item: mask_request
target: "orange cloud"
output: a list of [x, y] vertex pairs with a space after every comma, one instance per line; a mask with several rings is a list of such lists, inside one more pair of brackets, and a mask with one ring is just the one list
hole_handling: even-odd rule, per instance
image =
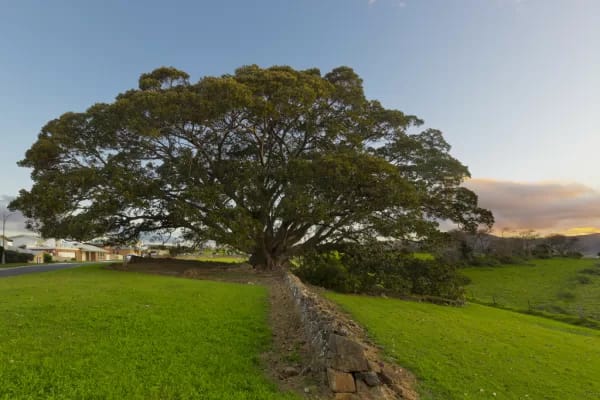
[[543, 234], [548, 233], [561, 233], [570, 235], [596, 233], [600, 231], [600, 192], [580, 183], [552, 182], [518, 182], [487, 179], [470, 179], [464, 185], [478, 194], [481, 206], [490, 209], [494, 214], [496, 221], [495, 230], [499, 231], [503, 229], [518, 230], [533, 229]]

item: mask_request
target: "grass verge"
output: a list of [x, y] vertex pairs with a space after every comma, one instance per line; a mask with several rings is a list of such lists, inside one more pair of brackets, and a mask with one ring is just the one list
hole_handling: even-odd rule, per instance
[[270, 332], [267, 326], [267, 295], [265, 287], [172, 278], [104, 270], [96, 265], [67, 270], [0, 279], [0, 399], [60, 399], [75, 398], [100, 399], [294, 399], [294, 395], [280, 392], [264, 375], [258, 357], [270, 344]]

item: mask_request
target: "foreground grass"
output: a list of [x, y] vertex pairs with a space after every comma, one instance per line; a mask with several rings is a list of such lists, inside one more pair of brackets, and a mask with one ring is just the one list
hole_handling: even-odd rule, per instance
[[465, 268], [461, 271], [473, 281], [467, 288], [467, 296], [471, 299], [479, 302], [498, 305], [524, 311], [535, 310], [558, 314], [566, 314], [578, 317], [585, 317], [600, 321], [600, 275], [585, 274], [580, 272], [585, 269], [597, 269], [598, 260], [590, 259], [559, 259], [533, 260], [527, 265], [509, 265], [498, 267]]
[[68, 270], [0, 279], [0, 399], [9, 399], [293, 399], [292, 395], [279, 392], [265, 377], [259, 365], [259, 353], [269, 345], [270, 335], [266, 322], [266, 289], [262, 287], [173, 278], [102, 270], [97, 265]]
[[458, 308], [390, 299], [334, 294], [327, 296], [337, 302], [365, 326], [376, 341], [382, 345], [388, 354], [417, 375], [423, 399], [536, 399], [579, 400], [600, 398], [600, 332], [542, 318], [474, 304]]

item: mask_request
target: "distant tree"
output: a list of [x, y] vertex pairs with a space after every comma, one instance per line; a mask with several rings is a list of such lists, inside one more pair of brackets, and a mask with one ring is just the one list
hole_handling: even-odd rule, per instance
[[522, 248], [522, 253], [527, 257], [531, 257], [534, 249], [536, 245], [536, 239], [539, 238], [539, 234], [534, 230], [530, 229], [519, 232], [518, 237], [520, 241]]
[[450, 147], [438, 130], [429, 129], [413, 134], [408, 131], [423, 123], [417, 117], [384, 107], [377, 101], [365, 99], [361, 80], [352, 69], [342, 66], [322, 76], [317, 69], [301, 71], [279, 66], [264, 69], [257, 66], [244, 66], [231, 75], [204, 78], [192, 85], [186, 72], [164, 67], [140, 76], [139, 88], [122, 93], [111, 104], [97, 104], [80, 113], [68, 112], [44, 126], [35, 142], [19, 165], [32, 169], [32, 190], [23, 190], [10, 207], [21, 210], [44, 236], [84, 240], [103, 235], [125, 241], [137, 238], [140, 233], [180, 229], [188, 238], [200, 242], [211, 239], [251, 254], [252, 264], [272, 268], [283, 265], [290, 256], [325, 242], [360, 241], [366, 237], [413, 238], [435, 234], [440, 220], [449, 220], [468, 230], [493, 223], [492, 213], [477, 206], [477, 195], [460, 185], [469, 175], [468, 169], [449, 154]]
[[477, 230], [474, 236], [474, 251], [482, 254], [486, 254], [490, 252], [491, 242], [492, 242], [491, 231], [491, 227], [486, 226]]
[[545, 238], [545, 243], [549, 246], [551, 250], [554, 255], [562, 256], [566, 256], [570, 253], [575, 253], [579, 251], [578, 244], [578, 237], [569, 237], [564, 235], [558, 234], [553, 234]]

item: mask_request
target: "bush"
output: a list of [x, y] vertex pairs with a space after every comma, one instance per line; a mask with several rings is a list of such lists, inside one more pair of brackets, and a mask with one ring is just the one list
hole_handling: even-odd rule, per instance
[[578, 275], [576, 279], [578, 283], [583, 284], [589, 284], [592, 282], [590, 278], [587, 276], [582, 275]]
[[593, 275], [599, 275], [600, 277], [600, 268], [597, 266], [593, 268], [586, 268], [579, 271], [579, 273]]
[[575, 251], [571, 251], [566, 254], [566, 257], [572, 258], [576, 258], [578, 259], [583, 257], [583, 254], [581, 252]]
[[574, 293], [570, 291], [565, 290], [558, 293], [557, 294], [557, 298], [564, 301], [572, 301], [575, 299], [575, 295]]
[[43, 262], [46, 263], [51, 263], [53, 259], [51, 254], [45, 253], [44, 252], [43, 258]]
[[[26, 263], [33, 260], [33, 255], [28, 253], [22, 253], [10, 250], [7, 250], [5, 255], [7, 264], [8, 263]], [[3, 250], [2, 246], [0, 246], [0, 257], [2, 256]]]
[[345, 246], [333, 251], [316, 252], [304, 256], [294, 271], [303, 281], [341, 292], [348, 293], [362, 293], [376, 295], [384, 294], [394, 296], [432, 296], [455, 300], [464, 298], [463, 286], [466, 282], [466, 278], [459, 274], [454, 266], [436, 259], [424, 260], [391, 248], [381, 243], [371, 243], [367, 245]]
[[336, 251], [330, 251], [321, 253], [315, 252], [305, 255], [301, 260], [299, 264], [294, 270], [295, 274], [301, 279], [312, 284], [345, 293], [354, 291], [351, 277], [346, 267], [342, 263], [340, 254]]

